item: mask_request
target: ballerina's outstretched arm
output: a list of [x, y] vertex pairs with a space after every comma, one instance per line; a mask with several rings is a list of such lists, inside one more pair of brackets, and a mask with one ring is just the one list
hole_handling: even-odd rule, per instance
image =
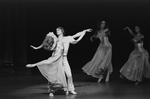
[[29, 46], [36, 50], [42, 48], [43, 46], [43, 44], [39, 45], [41, 46], [36, 47], [32, 45]]
[[129, 33], [135, 37], [136, 36], [133, 32], [129, 27], [125, 27], [124, 30], [127, 29], [128, 29]]
[[[49, 32], [46, 36], [49, 36], [53, 37], [54, 41], [54, 43], [51, 49], [52, 50], [55, 48], [56, 44], [56, 43], [58, 39], [54, 33], [53, 32]], [[43, 42], [40, 46], [36, 47], [32, 45], [29, 46], [36, 50], [42, 48], [43, 46], [43, 44], [47, 39], [43, 39], [45, 40]]]
[[[48, 59], [42, 61], [32, 64], [27, 64], [26, 67], [34, 67], [39, 65], [50, 64], [57, 60], [61, 55], [56, 55], [58, 56], [48, 58]], [[53, 34], [52, 33], [48, 33], [47, 36], [51, 36], [54, 38], [54, 43], [52, 49], [54, 49], [56, 45], [57, 40], [58, 40], [56, 36]], [[43, 46], [43, 42], [40, 46], [36, 47], [35, 47], [31, 45], [32, 48], [37, 49], [44, 47]], [[53, 35], [54, 36], [52, 36], [52, 35]]]

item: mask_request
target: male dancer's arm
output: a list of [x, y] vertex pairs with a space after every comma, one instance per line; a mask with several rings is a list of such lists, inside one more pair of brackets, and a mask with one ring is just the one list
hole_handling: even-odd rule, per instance
[[[71, 36], [73, 40], [72, 41], [72, 42], [70, 43], [75, 44], [81, 40], [85, 34], [87, 32], [91, 32], [93, 30], [91, 29], [88, 29], [84, 30], [80, 32], [79, 32], [76, 34], [72, 36]], [[78, 37], [78, 39], [76, 41], [75, 38], [76, 38]]]

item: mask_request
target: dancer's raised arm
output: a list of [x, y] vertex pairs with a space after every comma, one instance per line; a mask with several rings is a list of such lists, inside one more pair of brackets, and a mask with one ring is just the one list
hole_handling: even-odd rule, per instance
[[128, 29], [129, 33], [135, 37], [136, 36], [133, 32], [129, 27], [125, 27], [124, 30], [127, 29]]

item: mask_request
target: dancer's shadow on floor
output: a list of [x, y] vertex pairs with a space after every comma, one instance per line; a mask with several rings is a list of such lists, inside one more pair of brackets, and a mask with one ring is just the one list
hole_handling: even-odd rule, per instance
[[[61, 90], [58, 90], [52, 94], [56, 95], [65, 95], [65, 91]], [[48, 96], [49, 94], [48, 90], [47, 92], [40, 93], [40, 94]], [[35, 94], [37, 94], [36, 92]], [[38, 94], [39, 94], [39, 93], [38, 92]]]
[[[58, 89], [55, 89], [54, 95], [65, 95], [66, 94], [65, 91], [62, 88], [61, 89], [58, 88]], [[89, 83], [77, 83], [74, 85], [77, 88], [77, 87], [85, 87], [85, 86], [90, 86], [90, 85], [93, 85], [94, 84], [89, 82]], [[49, 95], [48, 88], [45, 87], [45, 88], [42, 88], [43, 92], [41, 93], [40, 94]], [[38, 93], [39, 94], [39, 93]]]
[[[138, 81], [133, 81], [126, 79], [128, 78], [122, 77], [120, 79], [119, 77], [116, 81], [117, 83], [124, 84], [129, 84], [133, 85]], [[144, 77], [142, 80], [143, 81], [138, 84], [138, 85], [149, 84], [150, 83], [150, 79]]]
[[88, 83], [80, 83], [73, 85], [76, 87], [80, 87], [93, 85], [94, 84], [90, 82]]

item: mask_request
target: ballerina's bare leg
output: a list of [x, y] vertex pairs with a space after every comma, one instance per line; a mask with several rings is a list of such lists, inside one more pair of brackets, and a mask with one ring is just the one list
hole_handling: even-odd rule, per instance
[[103, 80], [103, 75], [101, 75], [98, 80], [97, 82], [101, 82], [102, 78]]
[[105, 82], [109, 82], [109, 76], [110, 74], [108, 70], [107, 72], [107, 76], [106, 74]]
[[32, 64], [27, 64], [26, 67], [34, 67], [39, 65], [50, 64], [55, 61], [60, 57], [60, 55], [56, 55], [58, 56], [48, 58], [48, 59], [42, 61]]
[[[25, 66], [27, 67], [34, 67], [39, 65], [50, 64], [57, 60], [61, 55], [56, 55], [55, 57], [51, 57], [46, 60], [41, 61], [33, 64], [29, 64]], [[51, 92], [50, 91], [49, 96], [53, 96], [55, 95]]]

